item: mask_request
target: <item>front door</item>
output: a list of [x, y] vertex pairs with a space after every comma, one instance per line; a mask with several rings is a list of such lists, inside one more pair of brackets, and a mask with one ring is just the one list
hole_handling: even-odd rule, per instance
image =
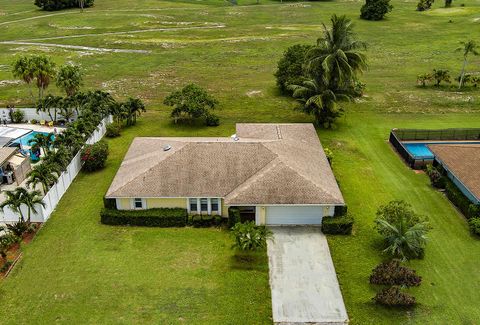
[[255, 221], [256, 214], [255, 211], [255, 206], [240, 206], [242, 207], [238, 207], [240, 214], [240, 218], [241, 222], [252, 221], [256, 222]]

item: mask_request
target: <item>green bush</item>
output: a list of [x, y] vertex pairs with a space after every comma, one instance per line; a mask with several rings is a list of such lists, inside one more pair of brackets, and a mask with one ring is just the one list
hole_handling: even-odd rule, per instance
[[197, 228], [208, 227], [220, 226], [226, 222], [226, 218], [222, 218], [222, 216], [214, 215], [202, 215], [197, 214], [193, 215], [188, 215], [187, 225], [192, 226]]
[[104, 203], [104, 207], [108, 209], [117, 209], [116, 203], [116, 199], [106, 198], [103, 199]]
[[219, 126], [220, 124], [220, 120], [218, 116], [214, 114], [210, 113], [209, 112], [206, 116], [206, 118], [205, 122], [207, 126]]
[[135, 226], [158, 227], [182, 227], [186, 226], [187, 218], [188, 217], [187, 210], [182, 208], [158, 208], [142, 210], [117, 210], [104, 208], [101, 212], [101, 223], [109, 225], [124, 225]]
[[10, 116], [13, 123], [22, 123], [24, 120], [25, 115], [23, 111], [18, 109], [11, 111], [11, 116]]
[[87, 171], [94, 171], [104, 168], [108, 155], [108, 144], [102, 140], [92, 145], [85, 145], [82, 151], [81, 155], [81, 159], [84, 163], [83, 168]]
[[273, 233], [267, 228], [263, 225], [258, 226], [252, 221], [248, 222], [235, 224], [232, 228], [232, 233], [234, 237], [234, 243], [233, 247], [238, 249], [242, 251], [254, 251], [259, 250], [265, 248], [267, 244], [267, 240], [273, 236]]
[[121, 134], [121, 127], [119, 123], [112, 123], [107, 125], [106, 130], [105, 136], [110, 138], [114, 138], [120, 136]]
[[337, 217], [346, 215], [348, 211], [348, 209], [347, 205], [342, 205], [344, 206], [335, 206], [334, 211], [334, 216]]
[[472, 234], [479, 236], [480, 236], [480, 217], [473, 217], [468, 220], [469, 227]]
[[445, 187], [445, 191], [446, 195], [451, 202], [462, 212], [467, 219], [476, 217], [480, 217], [480, 206], [477, 206], [472, 203], [458, 188], [452, 181], [448, 179]]
[[400, 260], [394, 259], [380, 264], [373, 270], [370, 279], [370, 284], [387, 285], [397, 285], [409, 287], [419, 286], [421, 284], [422, 278], [416, 274], [416, 271], [404, 266], [401, 266]]
[[360, 17], [363, 19], [368, 20], [378, 21], [383, 19], [385, 15], [393, 9], [393, 7], [390, 3], [390, 0], [366, 0], [366, 2], [361, 9], [361, 13]]
[[12, 262], [10, 261], [6, 261], [0, 268], [0, 273], [4, 273], [8, 271], [8, 270], [12, 264]]
[[337, 217], [324, 217], [322, 220], [322, 232], [326, 234], [336, 234], [347, 235], [351, 234], [354, 222], [354, 218], [349, 214]]
[[31, 119], [30, 123], [35, 125], [36, 124], [39, 122], [35, 119]]
[[228, 227], [231, 228], [236, 224], [240, 222], [241, 222], [240, 216], [240, 212], [238, 208], [230, 207], [229, 206], [228, 213]]
[[417, 11], [422, 11], [429, 10], [431, 7], [434, 1], [435, 0], [419, 0], [419, 1], [417, 5]]
[[301, 85], [307, 79], [303, 68], [305, 61], [306, 53], [314, 47], [311, 45], [298, 44], [291, 46], [284, 52], [283, 57], [279, 61], [277, 65], [277, 70], [274, 75], [275, 75], [277, 84], [282, 94], [292, 95], [293, 92], [287, 87], [290, 85]]
[[401, 291], [401, 288], [397, 286], [391, 286], [393, 287], [386, 288], [380, 291], [373, 299], [376, 303], [387, 306], [412, 306], [416, 304], [415, 297]]
[[432, 185], [433, 186], [440, 189], [444, 189], [446, 185], [446, 179], [437, 168], [430, 164], [428, 164], [426, 168], [426, 173], [429, 177]]
[[[80, 8], [80, 0], [34, 0], [34, 4], [44, 10], [49, 11], [53, 11], [65, 9], [70, 8]], [[94, 0], [84, 0], [83, 3], [83, 7], [85, 8], [93, 6], [94, 2]]]

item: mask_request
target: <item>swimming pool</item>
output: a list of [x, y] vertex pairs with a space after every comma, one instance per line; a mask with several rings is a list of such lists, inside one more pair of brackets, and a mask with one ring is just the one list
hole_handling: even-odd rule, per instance
[[[30, 147], [29, 141], [35, 138], [36, 135], [39, 134], [47, 135], [50, 133], [33, 131], [13, 141], [13, 143], [17, 143], [21, 145], [22, 148], [26, 147]], [[53, 133], [52, 135], [52, 139], [54, 137]]]
[[403, 143], [404, 146], [407, 150], [412, 156], [413, 158], [418, 159], [431, 159], [433, 160], [435, 156], [434, 155], [430, 150], [428, 147], [429, 144], [479, 144], [480, 142], [440, 142], [436, 141], [438, 142], [414, 143]]

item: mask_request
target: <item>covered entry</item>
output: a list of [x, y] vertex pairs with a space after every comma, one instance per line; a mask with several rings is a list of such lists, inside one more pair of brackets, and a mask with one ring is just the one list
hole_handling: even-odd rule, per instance
[[267, 225], [320, 225], [322, 220], [324, 207], [320, 206], [267, 206], [266, 209], [266, 221], [265, 219]]

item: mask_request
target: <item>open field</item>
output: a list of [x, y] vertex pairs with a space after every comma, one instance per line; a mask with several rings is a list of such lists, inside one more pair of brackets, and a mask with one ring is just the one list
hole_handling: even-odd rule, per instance
[[[48, 13], [37, 11], [30, 1], [0, 1], [0, 104], [32, 105], [27, 86], [4, 83], [13, 81], [9, 67], [15, 54], [31, 51], [49, 53], [58, 64], [70, 61], [81, 64], [86, 74], [85, 87], [108, 89], [118, 97], [139, 96], [147, 102], [149, 111], [136, 127], [128, 129], [121, 138], [109, 141], [112, 151], [106, 169], [98, 173], [80, 175], [38, 237], [25, 250], [25, 256], [12, 275], [0, 285], [0, 323], [147, 323], [264, 324], [270, 322], [271, 310], [265, 260], [254, 270], [239, 269], [233, 260], [228, 233], [210, 229], [157, 229], [105, 227], [98, 223], [101, 200], [134, 136], [230, 136], [236, 122], [310, 122], [311, 118], [293, 110], [294, 102], [278, 95], [272, 74], [282, 51], [291, 44], [315, 41], [321, 24], [333, 13], [346, 14], [355, 21], [359, 37], [369, 43], [369, 69], [362, 79], [367, 85], [366, 96], [356, 103], [346, 104], [347, 114], [334, 130], [319, 130], [321, 141], [335, 152], [334, 170], [350, 209], [356, 216], [355, 235], [348, 237], [330, 237], [329, 242], [348, 312], [353, 324], [475, 324], [480, 320], [478, 275], [480, 251], [480, 241], [469, 235], [466, 223], [442, 195], [431, 188], [425, 175], [415, 173], [406, 167], [386, 142], [389, 130], [394, 127], [480, 127], [479, 93], [472, 90], [461, 92], [415, 87], [416, 75], [437, 68], [448, 68], [455, 77], [461, 66], [461, 54], [453, 52], [460, 41], [472, 38], [480, 42], [480, 0], [466, 3], [467, 7], [442, 8], [439, 1], [429, 13], [414, 12], [416, 1], [393, 1], [395, 9], [384, 22], [367, 22], [357, 19], [361, 2], [341, 1], [279, 4], [275, 1], [262, 1], [262, 5], [231, 7], [220, 1], [157, 1], [97, 0], [96, 6], [83, 12], [71, 11]], [[424, 260], [411, 263], [424, 278], [423, 286], [413, 291], [421, 304], [412, 311], [397, 311], [378, 307], [370, 301], [376, 290], [368, 284], [368, 273], [381, 259], [372, 222], [376, 208], [392, 199], [406, 199], [420, 212], [429, 216], [433, 228]], [[167, 93], [189, 82], [195, 82], [209, 89], [220, 101], [221, 127], [214, 128], [192, 125], [173, 125], [168, 118], [168, 109], [160, 104]], [[472, 58], [469, 68], [480, 71], [480, 58]]]

